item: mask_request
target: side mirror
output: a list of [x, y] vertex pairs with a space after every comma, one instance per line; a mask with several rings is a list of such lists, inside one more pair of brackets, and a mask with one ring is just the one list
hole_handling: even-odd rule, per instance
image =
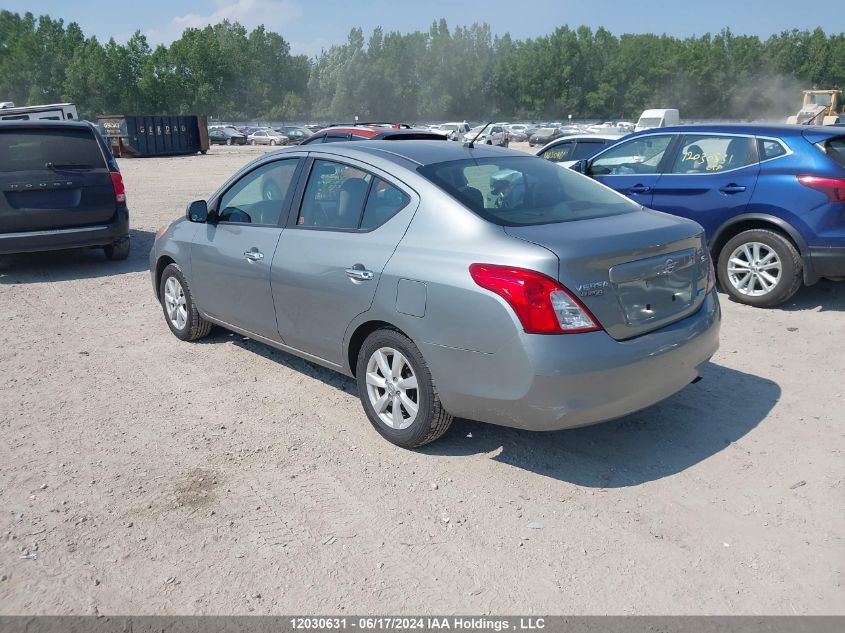
[[589, 160], [583, 159], [574, 163], [570, 168], [572, 170], [585, 175], [589, 175]]
[[186, 215], [190, 222], [201, 223], [207, 223], [209, 213], [207, 203], [205, 200], [198, 200], [193, 202], [188, 205]]

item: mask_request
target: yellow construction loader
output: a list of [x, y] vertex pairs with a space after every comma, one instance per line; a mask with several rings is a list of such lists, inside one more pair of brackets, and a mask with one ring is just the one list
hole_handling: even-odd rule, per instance
[[803, 90], [803, 106], [797, 114], [787, 118], [787, 123], [807, 125], [836, 125], [845, 122], [845, 106], [843, 106], [843, 94], [841, 90]]

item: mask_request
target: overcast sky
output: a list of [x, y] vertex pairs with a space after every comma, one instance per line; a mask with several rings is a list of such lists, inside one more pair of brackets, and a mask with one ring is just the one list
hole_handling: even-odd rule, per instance
[[379, 24], [387, 31], [427, 30], [433, 20], [443, 17], [452, 26], [487, 22], [496, 34], [510, 33], [513, 37], [521, 39], [547, 34], [559, 25], [604, 27], [614, 33], [665, 33], [682, 37], [717, 32], [728, 25], [734, 33], [767, 36], [786, 30], [822, 28], [829, 33], [845, 32], [845, 11], [831, 9], [839, 3], [801, 5], [793, 0], [715, 0], [691, 2], [687, 0], [522, 0], [510, 2], [495, 0], [426, 0], [422, 2], [406, 2], [402, 0], [145, 0], [130, 3], [117, 0], [87, 0], [79, 3], [56, 0], [3, 0], [2, 8], [21, 13], [31, 11], [78, 22], [85, 33], [106, 41], [110, 36], [123, 41], [136, 29], [145, 33], [152, 44], [170, 43], [188, 26], [202, 26], [229, 18], [251, 28], [261, 24], [282, 34], [291, 44], [294, 53], [317, 55], [322, 48], [345, 41], [349, 28], [362, 26], [366, 34]]

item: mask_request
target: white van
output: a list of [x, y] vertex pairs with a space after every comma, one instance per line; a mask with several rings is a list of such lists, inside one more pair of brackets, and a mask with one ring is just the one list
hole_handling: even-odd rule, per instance
[[655, 128], [668, 127], [679, 125], [679, 109], [648, 109], [643, 111], [635, 127], [636, 132]]
[[54, 104], [19, 107], [8, 107], [9, 102], [4, 102], [0, 108], [0, 120], [78, 120], [78, 114], [76, 106], [71, 103]]

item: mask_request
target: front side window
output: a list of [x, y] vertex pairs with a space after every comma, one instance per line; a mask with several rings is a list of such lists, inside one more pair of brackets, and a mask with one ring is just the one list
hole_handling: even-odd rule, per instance
[[615, 146], [603, 153], [592, 163], [590, 171], [591, 175], [620, 175], [643, 174], [657, 174], [660, 163], [673, 137], [667, 134], [665, 135], [657, 135], [641, 136]]
[[242, 223], [277, 226], [283, 209], [287, 207], [292, 190], [292, 185], [299, 159], [288, 159], [268, 163], [248, 173], [233, 185], [222, 197], [219, 205], [218, 222], [227, 223]]
[[381, 225], [407, 205], [410, 200], [409, 196], [386, 181], [356, 167], [322, 160], [315, 160], [303, 198], [302, 205], [297, 221], [297, 226], [341, 230], [371, 230]]
[[684, 141], [671, 169], [671, 173], [678, 174], [718, 173], [754, 164], [757, 160], [753, 139], [745, 137], [706, 135], [686, 135]]
[[596, 154], [601, 148], [608, 144], [608, 142], [596, 141], [578, 141], [576, 146], [569, 159], [565, 160], [580, 160], [589, 158]]
[[640, 207], [624, 197], [581, 175], [536, 157], [506, 157], [451, 161], [427, 165], [417, 169], [421, 174], [468, 208], [488, 221], [505, 226], [537, 225], [610, 216], [636, 211]]

